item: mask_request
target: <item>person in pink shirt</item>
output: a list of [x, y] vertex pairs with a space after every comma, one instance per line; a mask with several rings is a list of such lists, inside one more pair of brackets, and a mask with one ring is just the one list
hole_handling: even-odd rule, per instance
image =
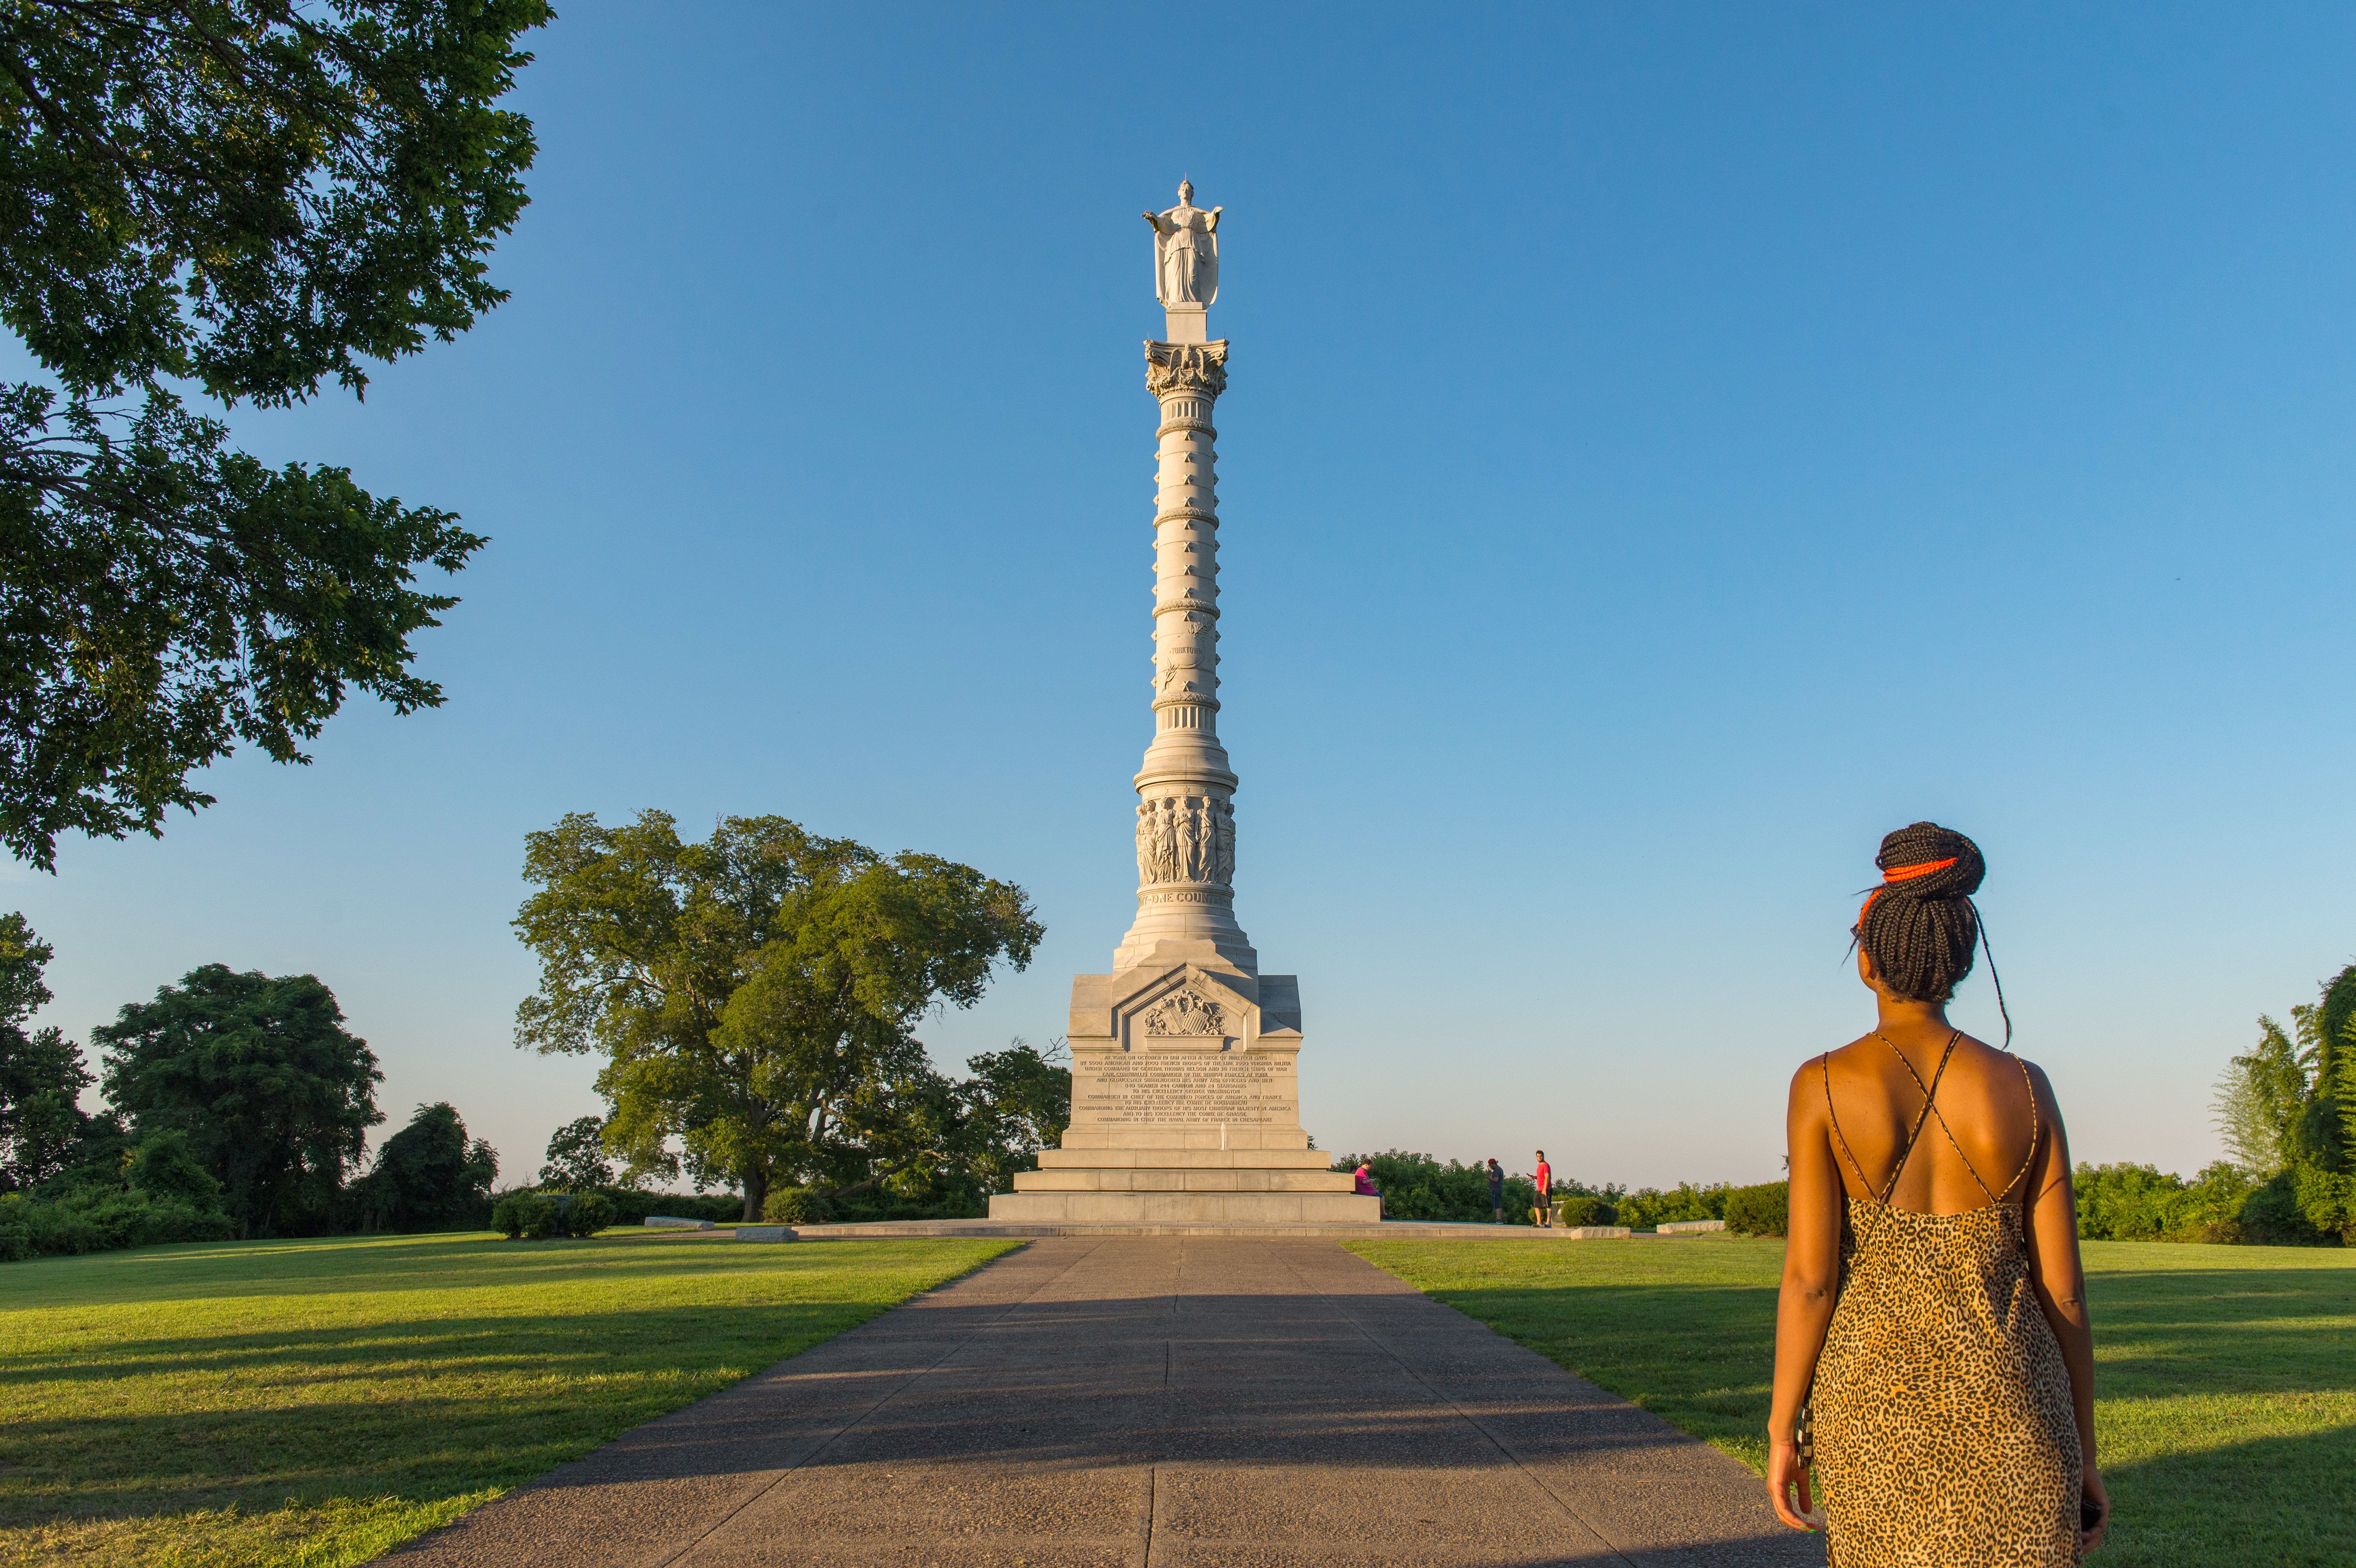
[[1536, 1151], [1537, 1163], [1534, 1176], [1537, 1192], [1537, 1224], [1551, 1229], [1554, 1219], [1554, 1207], [1551, 1200], [1551, 1171], [1543, 1149]]
[[1381, 1211], [1380, 1200], [1381, 1195], [1378, 1187], [1372, 1178], [1369, 1165], [1362, 1162], [1355, 1171], [1355, 1191], [1359, 1196], [1376, 1196], [1378, 1200], [1378, 1217]]

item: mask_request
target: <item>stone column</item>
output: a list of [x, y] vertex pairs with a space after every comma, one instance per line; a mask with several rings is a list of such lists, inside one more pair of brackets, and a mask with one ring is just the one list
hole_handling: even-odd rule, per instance
[[1235, 776], [1217, 737], [1218, 538], [1214, 408], [1226, 385], [1228, 343], [1208, 338], [1206, 314], [1217, 293], [1219, 210], [1194, 208], [1191, 185], [1181, 185], [1177, 207], [1143, 216], [1154, 228], [1157, 296], [1165, 312], [1165, 338], [1145, 344], [1148, 388], [1159, 403], [1152, 736], [1135, 781], [1139, 911], [1107, 974], [1075, 976], [1068, 1021], [1072, 1080], [1071, 1120], [1058, 1144], [990, 1203], [993, 1220], [1120, 1224], [1373, 1224], [1380, 1207], [1311, 1145], [1299, 1116], [1297, 1059], [1304, 1040], [1297, 976], [1264, 973], [1233, 912]]
[[[1233, 878], [1236, 842], [1233, 796], [1237, 781], [1217, 736], [1218, 532], [1214, 407], [1226, 382], [1227, 342], [1149, 341], [1145, 346], [1148, 388], [1159, 403], [1155, 540], [1153, 696], [1155, 732], [1136, 778], [1139, 912], [1113, 959], [1117, 972], [1145, 961], [1160, 941], [1206, 942], [1246, 974], [1257, 973], [1257, 956], [1233, 914]], [[1199, 328], [1200, 311], [1183, 323], [1172, 326]]]

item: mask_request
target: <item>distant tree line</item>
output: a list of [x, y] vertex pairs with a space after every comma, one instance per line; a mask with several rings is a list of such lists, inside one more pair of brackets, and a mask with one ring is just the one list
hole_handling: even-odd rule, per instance
[[[93, 1076], [80, 1047], [53, 1026], [27, 1030], [28, 1017], [52, 997], [42, 977], [53, 952], [17, 913], [0, 917], [0, 1260], [175, 1241], [313, 1235], [352, 1230], [429, 1230], [482, 1220], [498, 1162], [447, 1103], [423, 1105], [362, 1174], [366, 1130], [384, 1121], [373, 1095], [382, 1075], [366, 1042], [351, 1034], [330, 990], [313, 975], [270, 977], [206, 964], [91, 1033], [102, 1064]], [[95, 1115], [81, 1109], [80, 1095], [98, 1086], [105, 1107]]]
[[[798, 1140], [730, 1122], [727, 1112], [789, 1083], [770, 1056], [792, 1058], [792, 1029], [750, 1004], [732, 1014], [740, 1031], [770, 1033], [756, 1049], [666, 1062], [654, 1051], [637, 1052], [613, 1115], [577, 1119], [553, 1136], [536, 1187], [497, 1193], [498, 1156], [447, 1101], [424, 1104], [365, 1162], [367, 1132], [385, 1120], [374, 1099], [382, 1072], [322, 981], [203, 965], [91, 1033], [100, 1069], [59, 1028], [28, 1026], [52, 995], [42, 978], [53, 952], [17, 913], [0, 917], [0, 1261], [179, 1241], [500, 1227], [519, 1236], [584, 1234], [658, 1213], [722, 1221], [775, 1211], [792, 1219], [978, 1215], [1061, 1133], [1069, 1113], [1069, 1069], [1023, 1041], [974, 1058], [972, 1077], [956, 1081], [933, 1071], [907, 1028], [915, 995], [979, 983], [894, 947], [894, 929], [935, 933], [958, 912], [929, 909], [974, 886], [967, 868], [934, 864], [889, 868], [831, 910], [852, 957], [800, 961], [802, 970], [842, 969], [851, 985], [896, 962], [911, 969], [851, 1058], [798, 1086], [824, 1115], [809, 1115]], [[680, 1174], [736, 1188], [716, 1197], [654, 1191], [651, 1178]], [[771, 1181], [758, 1205], [733, 1180], [727, 1155], [751, 1153], [750, 1168]], [[790, 989], [798, 961], [772, 953], [759, 971], [770, 987]], [[731, 1103], [726, 1073], [748, 1059], [766, 1069]], [[650, 1126], [686, 1144], [684, 1160], [656, 1139]], [[1027, 922], [1018, 889], [1001, 905]], [[80, 1101], [93, 1087], [104, 1101], [93, 1114]]]

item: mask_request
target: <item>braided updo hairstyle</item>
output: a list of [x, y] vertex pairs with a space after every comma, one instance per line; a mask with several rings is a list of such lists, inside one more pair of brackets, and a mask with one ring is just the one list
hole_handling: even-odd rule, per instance
[[1966, 836], [1926, 821], [1886, 834], [1875, 861], [1884, 873], [1884, 883], [1869, 896], [1854, 934], [1884, 983], [1898, 997], [1922, 1003], [1945, 1003], [1972, 968], [1981, 929], [1971, 897], [1982, 884], [1986, 867], [1980, 849]]

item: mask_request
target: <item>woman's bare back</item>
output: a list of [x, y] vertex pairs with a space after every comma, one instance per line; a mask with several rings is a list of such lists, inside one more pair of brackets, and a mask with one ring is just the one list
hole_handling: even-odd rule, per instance
[[1831, 1105], [1827, 1122], [1847, 1196], [1870, 1200], [1880, 1197], [1924, 1108], [1924, 1089], [1936, 1081], [1935, 1105], [1886, 1200], [1896, 1208], [1935, 1215], [1960, 1214], [1999, 1199], [2019, 1205], [2030, 1200], [2039, 1186], [2030, 1168], [2054, 1117], [2042, 1075], [2013, 1056], [1961, 1033], [1943, 1029], [1866, 1035], [1803, 1069]]

